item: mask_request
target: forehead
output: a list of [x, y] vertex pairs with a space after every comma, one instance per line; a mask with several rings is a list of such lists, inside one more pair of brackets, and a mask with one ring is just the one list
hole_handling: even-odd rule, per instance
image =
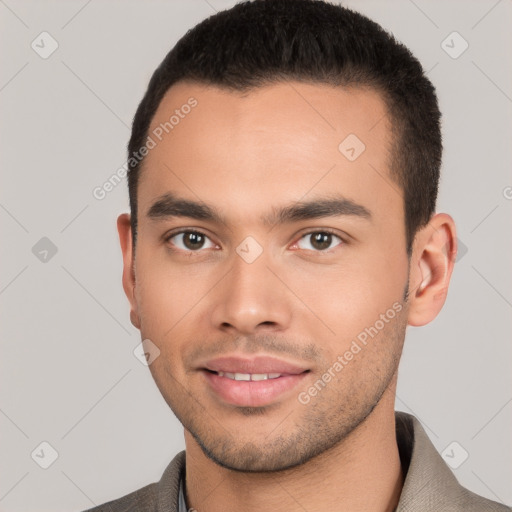
[[249, 215], [265, 203], [280, 203], [298, 200], [306, 195], [331, 193], [335, 190], [344, 196], [373, 205], [393, 201], [402, 204], [400, 191], [390, 178], [388, 165], [392, 141], [390, 125], [385, 104], [380, 95], [372, 89], [334, 87], [329, 85], [286, 82], [261, 87], [243, 93], [202, 84], [182, 82], [171, 87], [161, 102], [148, 131], [153, 146], [145, 158], [141, 171], [138, 194], [140, 210], [147, 210], [154, 199], [169, 190], [194, 199], [204, 199]]

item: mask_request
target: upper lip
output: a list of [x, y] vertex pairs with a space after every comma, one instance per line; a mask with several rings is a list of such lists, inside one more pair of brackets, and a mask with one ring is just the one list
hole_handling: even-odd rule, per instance
[[205, 364], [203, 368], [211, 371], [218, 372], [253, 374], [265, 374], [274, 373], [296, 375], [303, 373], [308, 368], [269, 356], [260, 356], [251, 357], [231, 356], [224, 356], [209, 360]]

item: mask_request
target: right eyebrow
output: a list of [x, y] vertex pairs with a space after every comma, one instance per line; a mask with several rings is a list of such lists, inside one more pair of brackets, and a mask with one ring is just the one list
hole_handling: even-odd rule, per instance
[[172, 217], [187, 217], [199, 220], [207, 220], [219, 223], [226, 223], [219, 212], [213, 207], [206, 204], [177, 197], [171, 193], [167, 193], [159, 198], [152, 205], [148, 210], [147, 215], [150, 219], [157, 220]]

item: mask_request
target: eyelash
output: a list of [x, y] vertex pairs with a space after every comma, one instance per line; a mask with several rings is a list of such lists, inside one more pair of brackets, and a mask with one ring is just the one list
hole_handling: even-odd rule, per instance
[[[322, 229], [317, 229], [311, 230], [302, 234], [293, 245], [295, 245], [306, 236], [319, 233], [332, 235], [340, 240], [340, 243], [337, 245], [344, 245], [347, 243], [345, 239], [333, 230], [327, 228]], [[173, 238], [178, 235], [188, 233], [192, 233], [200, 235], [210, 239], [208, 235], [201, 231], [196, 229], [191, 228], [189, 229], [182, 229], [164, 236], [164, 240], [167, 244]], [[192, 254], [202, 252], [200, 248], [196, 251], [190, 250], [184, 251], [181, 249], [175, 249], [171, 249], [176, 252], [183, 252]], [[338, 246], [334, 246], [336, 247], [330, 249], [324, 250], [317, 250], [312, 252], [321, 254], [330, 253]]]

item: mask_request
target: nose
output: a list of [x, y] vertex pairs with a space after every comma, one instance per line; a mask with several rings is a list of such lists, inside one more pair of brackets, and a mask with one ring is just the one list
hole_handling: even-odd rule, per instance
[[282, 276], [278, 277], [281, 272], [272, 265], [264, 251], [255, 261], [249, 263], [237, 254], [234, 255], [231, 269], [214, 289], [211, 299], [213, 306], [211, 318], [214, 328], [234, 334], [253, 334], [264, 331], [271, 332], [284, 331], [289, 327], [292, 315], [293, 297], [282, 281], [287, 282]]

